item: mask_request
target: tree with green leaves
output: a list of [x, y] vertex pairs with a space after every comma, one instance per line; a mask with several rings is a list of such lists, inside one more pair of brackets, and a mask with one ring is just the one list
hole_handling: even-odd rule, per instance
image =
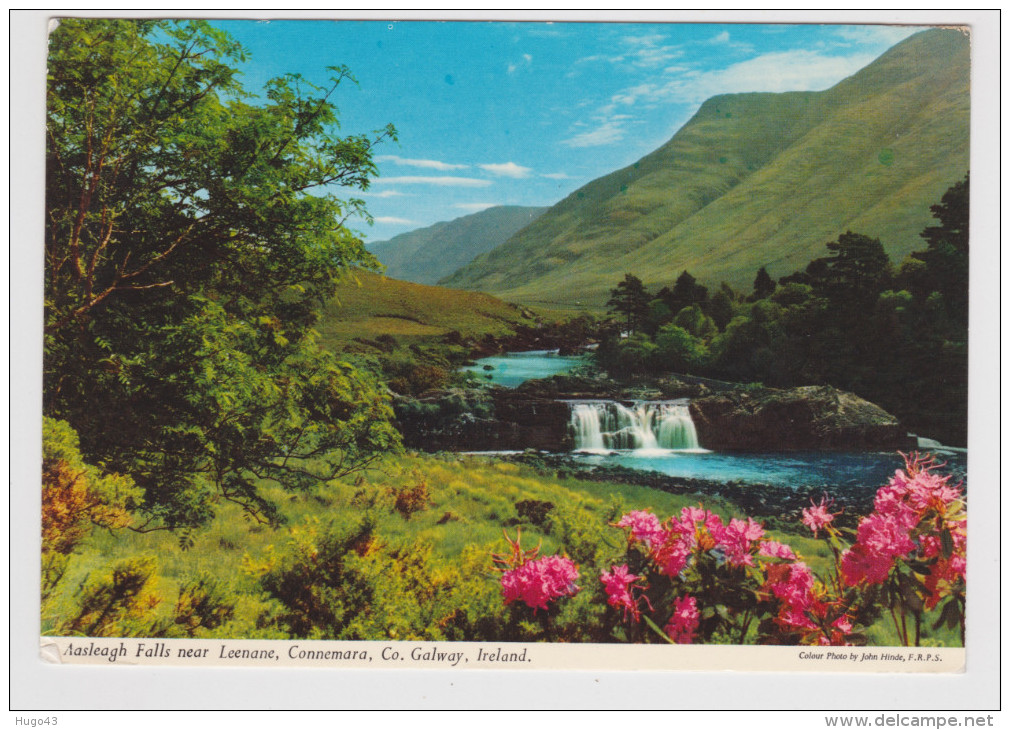
[[203, 21], [64, 19], [51, 36], [47, 98], [44, 409], [47, 416], [66, 420], [80, 435], [82, 451], [89, 460], [131, 477], [144, 492], [142, 530], [198, 524], [210, 517], [216, 498], [237, 502], [258, 520], [273, 521], [278, 513], [261, 490], [267, 480], [295, 489], [357, 470], [397, 443], [389, 406], [378, 381], [317, 347], [313, 327], [321, 307], [355, 266], [374, 268], [378, 265], [346, 223], [352, 215], [368, 216], [361, 199], [336, 197], [338, 188], [365, 190], [376, 171], [371, 152], [377, 143], [396, 136], [391, 126], [368, 135], [338, 136], [334, 96], [342, 83], [353, 80], [346, 68], [331, 68], [332, 80], [321, 88], [294, 74], [268, 82], [262, 100], [244, 92], [234, 66], [245, 58], [244, 50], [224, 32]]
[[880, 240], [849, 231], [839, 236], [837, 240], [825, 244], [831, 255], [813, 261], [807, 268], [815, 293], [826, 298], [846, 310], [864, 310], [872, 305], [878, 295], [889, 286], [891, 278], [891, 264]]
[[606, 304], [611, 312], [623, 316], [628, 332], [634, 332], [638, 330], [644, 318], [648, 313], [651, 297], [646, 290], [642, 281], [632, 274], [627, 273], [624, 278], [611, 292], [611, 297]]
[[695, 278], [685, 269], [678, 277], [672, 290], [666, 286], [657, 293], [657, 297], [661, 299], [667, 304], [674, 315], [680, 312], [684, 308], [695, 304], [704, 305], [708, 299], [708, 293], [707, 288], [699, 284]]
[[755, 278], [753, 286], [753, 292], [750, 298], [751, 302], [767, 298], [773, 294], [776, 288], [776, 283], [769, 275], [765, 267], [762, 266], [758, 271]]
[[930, 207], [939, 224], [925, 228], [920, 235], [928, 242], [926, 250], [914, 252], [911, 256], [912, 263], [922, 262], [915, 275], [908, 276], [908, 268], [902, 271], [912, 288], [921, 296], [927, 296], [932, 292], [940, 292], [952, 318], [966, 329], [968, 321], [969, 217], [970, 183], [967, 173], [965, 178], [948, 189], [942, 197], [941, 202]]
[[718, 291], [705, 303], [704, 308], [705, 312], [711, 317], [720, 331], [723, 331], [734, 316], [737, 299], [737, 295], [733, 290], [726, 282], [723, 281]]

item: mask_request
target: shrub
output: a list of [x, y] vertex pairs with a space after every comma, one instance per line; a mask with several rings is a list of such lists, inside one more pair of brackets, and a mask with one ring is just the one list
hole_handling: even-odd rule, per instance
[[220, 581], [205, 574], [182, 585], [175, 607], [173, 619], [173, 634], [180, 633], [187, 637], [206, 636], [232, 618], [235, 606], [234, 599]]
[[130, 478], [116, 474], [107, 474], [94, 467], [85, 464], [80, 453], [77, 433], [66, 422], [43, 418], [42, 527], [43, 553], [70, 554], [95, 525], [111, 529], [126, 527], [131, 521], [130, 510], [136, 506], [141, 494]]
[[262, 577], [262, 586], [283, 605], [276, 619], [286, 634], [297, 637], [354, 640], [472, 640], [499, 635], [500, 602], [479, 568], [481, 557], [476, 552], [464, 553], [460, 566], [449, 566], [433, 556], [431, 545], [421, 541], [388, 546], [377, 539], [374, 522], [369, 517], [322, 526], [314, 520], [292, 530], [282, 559]]
[[515, 503], [519, 517], [527, 520], [531, 523], [538, 526], [544, 526], [549, 512], [554, 508], [554, 504], [548, 501], [544, 501], [532, 499], [527, 499]]
[[415, 471], [414, 478], [416, 483], [391, 489], [394, 499], [394, 508], [400, 515], [409, 520], [412, 515], [418, 512], [426, 510], [434, 503], [431, 498], [431, 494], [427, 482]]
[[136, 557], [116, 562], [110, 569], [92, 573], [82, 587], [76, 615], [64, 621], [58, 632], [65, 635], [104, 636], [150, 636], [156, 633], [153, 618], [154, 610], [162, 600], [156, 589], [156, 563], [153, 557]]

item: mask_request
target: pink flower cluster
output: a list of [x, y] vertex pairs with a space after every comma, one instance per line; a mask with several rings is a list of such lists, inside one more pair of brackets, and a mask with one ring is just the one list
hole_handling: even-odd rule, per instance
[[600, 578], [606, 591], [609, 605], [614, 607], [623, 609], [625, 620], [630, 616], [634, 622], [638, 622], [642, 613], [639, 607], [639, 599], [644, 600], [651, 610], [651, 606], [645, 596], [634, 597], [632, 593], [633, 587], [641, 590], [644, 586], [633, 586], [635, 582], [639, 580], [639, 576], [631, 573], [626, 565], [612, 566], [611, 570], [602, 572]]
[[726, 523], [716, 514], [699, 507], [684, 507], [679, 518], [673, 516], [664, 524], [652, 513], [643, 511], [629, 512], [615, 526], [630, 528], [629, 540], [633, 543], [642, 543], [662, 573], [672, 577], [679, 575], [688, 564], [693, 551], [697, 548], [704, 552], [712, 550], [721, 555], [729, 564], [737, 566], [754, 566], [753, 556], [758, 543], [765, 535], [761, 525], [749, 517], [746, 521], [734, 518]]
[[500, 578], [505, 604], [520, 600], [535, 609], [547, 609], [549, 602], [560, 597], [575, 595], [580, 588], [575, 584], [579, 576], [577, 567], [569, 558], [561, 556], [546, 556], [524, 563], [516, 568], [504, 572]]
[[[842, 555], [840, 570], [846, 585], [881, 584], [886, 580], [896, 560], [900, 558], [936, 559], [925, 582], [931, 593], [926, 605], [935, 606], [944, 591], [959, 580], [964, 580], [966, 523], [960, 504], [961, 488], [950, 485], [950, 477], [935, 474], [933, 462], [912, 457], [906, 459], [906, 470], [898, 470], [888, 484], [877, 492], [873, 513], [861, 520], [857, 529], [857, 542]], [[951, 549], [945, 555], [940, 535], [945, 532], [950, 536]]]
[[659, 518], [649, 511], [640, 510], [627, 513], [615, 525], [624, 528], [631, 528], [631, 538], [635, 541], [640, 542], [651, 548], [655, 547], [664, 542], [666, 538], [666, 532], [661, 526]]
[[833, 521], [836, 513], [831, 513], [829, 509], [833, 502], [824, 496], [819, 504], [814, 504], [811, 499], [811, 507], [802, 510], [802, 520], [803, 524], [810, 528], [816, 538], [820, 528], [823, 528]]
[[695, 635], [700, 623], [700, 616], [697, 606], [696, 598], [692, 596], [674, 598], [673, 604], [673, 612], [667, 624], [664, 628], [666, 634], [674, 643], [687, 644], [694, 643]]
[[764, 557], [776, 558], [786, 560], [794, 560], [798, 559], [791, 547], [782, 543], [771, 540], [761, 541], [757, 555]]
[[822, 645], [845, 645], [853, 629], [851, 622], [839, 603], [828, 600], [815, 588], [815, 576], [803, 561], [769, 565], [766, 569], [766, 581], [763, 588], [779, 599], [779, 610], [774, 622], [787, 632], [799, 632], [804, 643], [816, 643]]
[[[755, 556], [795, 560], [795, 554], [787, 545], [765, 539], [764, 528], [752, 519], [731, 519], [726, 523], [719, 515], [700, 507], [684, 507], [680, 514], [663, 522], [653, 513], [646, 511], [633, 511], [624, 515], [614, 526], [628, 529], [629, 544], [638, 545], [648, 554], [658, 572], [673, 579], [680, 576], [691, 563], [695, 553], [710, 553], [726, 564], [733, 566], [755, 566]], [[609, 605], [623, 609], [625, 617], [637, 622], [641, 616], [643, 601], [648, 605], [646, 596], [634, 596], [634, 590], [645, 588], [634, 584], [640, 579], [623, 564], [601, 574]], [[695, 639], [700, 620], [696, 598], [692, 596], [680, 596], [674, 600], [671, 616], [665, 628], [666, 634], [677, 643], [690, 643]]]

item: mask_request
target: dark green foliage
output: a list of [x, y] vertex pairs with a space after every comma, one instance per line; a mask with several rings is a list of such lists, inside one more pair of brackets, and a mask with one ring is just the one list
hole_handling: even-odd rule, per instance
[[265, 575], [261, 585], [284, 606], [277, 619], [287, 635], [300, 638], [337, 639], [469, 640], [499, 635], [496, 627], [501, 610], [499, 590], [474, 564], [474, 560], [486, 561], [486, 555], [465, 555], [451, 568], [433, 555], [431, 545], [418, 541], [403, 546], [387, 545], [378, 539], [375, 523], [368, 518], [322, 527], [313, 522], [292, 530], [292, 538], [283, 562]]
[[657, 344], [644, 333], [635, 333], [625, 338], [617, 337], [608, 338], [601, 343], [596, 355], [599, 366], [607, 371], [613, 376], [623, 376], [650, 372], [655, 366], [654, 359], [657, 353]]
[[675, 324], [669, 324], [661, 328], [656, 337], [657, 350], [655, 357], [660, 368], [667, 369], [677, 372], [697, 372], [703, 370], [708, 363], [708, 349], [703, 338], [694, 335], [686, 329]]
[[530, 499], [518, 501], [515, 505], [519, 517], [529, 521], [532, 525], [543, 526], [550, 512], [554, 509], [555, 505], [548, 501]]
[[657, 297], [666, 303], [672, 313], [677, 314], [684, 308], [692, 305], [705, 303], [708, 298], [707, 288], [699, 284], [695, 278], [685, 269], [678, 277], [672, 290], [666, 287], [657, 292]]
[[724, 330], [734, 315], [737, 298], [736, 294], [729, 285], [723, 282], [719, 289], [706, 304], [705, 309], [706, 313], [711, 317], [720, 331]]
[[149, 617], [151, 610], [161, 601], [153, 589], [156, 578], [156, 563], [152, 557], [137, 557], [118, 561], [109, 570], [94, 574], [81, 588], [77, 614], [65, 620], [59, 631], [64, 635], [105, 636], [150, 636], [151, 627]]
[[846, 232], [835, 241], [827, 243], [827, 248], [834, 255], [813, 261], [806, 271], [811, 277], [815, 292], [831, 300], [833, 304], [847, 308], [861, 308], [872, 302], [876, 295], [889, 284], [891, 273], [890, 261], [879, 239], [873, 239], [867, 236]]
[[902, 268], [902, 280], [918, 297], [927, 296], [932, 292], [938, 292], [943, 298], [944, 304], [953, 319], [962, 328], [966, 328], [968, 321], [968, 291], [969, 239], [968, 235], [970, 184], [967, 174], [964, 179], [953, 186], [944, 194], [940, 204], [931, 206], [934, 217], [938, 219], [939, 225], [925, 228], [920, 235], [929, 243], [926, 250], [914, 252]]
[[204, 22], [64, 20], [51, 37], [48, 106], [44, 409], [47, 415], [65, 420], [80, 433], [84, 456], [130, 476], [144, 491], [145, 526], [197, 525], [210, 517], [212, 494], [238, 502], [261, 521], [275, 519], [276, 511], [259, 492], [258, 481], [269, 478], [295, 489], [366, 465], [377, 451], [396, 446], [396, 434], [388, 424], [391, 411], [374, 381], [316, 348], [312, 331], [321, 304], [332, 294], [341, 273], [353, 265], [375, 266], [374, 260], [341, 221], [364, 210], [359, 200], [341, 201], [328, 191], [340, 186], [364, 189], [373, 173], [372, 146], [394, 133], [391, 128], [366, 136], [337, 137], [333, 95], [350, 74], [339, 67], [325, 89], [293, 75], [268, 82], [264, 102], [252, 102], [238, 84], [233, 66], [245, 53], [227, 35]]
[[206, 635], [224, 624], [233, 617], [234, 609], [234, 601], [225, 586], [211, 575], [204, 574], [187, 582], [181, 589], [176, 603], [173, 620], [173, 635], [182, 635], [188, 637]]
[[767, 298], [775, 291], [776, 283], [767, 272], [766, 267], [761, 267], [758, 271], [754, 281], [753, 290], [751, 297], [751, 301]]
[[629, 273], [624, 278], [611, 292], [611, 297], [607, 303], [609, 310], [624, 318], [626, 327], [629, 332], [636, 332], [648, 312], [649, 302], [651, 298], [646, 291], [642, 281], [637, 277]]
[[[923, 232], [930, 246], [907, 260], [896, 278], [880, 240], [849, 231], [826, 246], [831, 255], [815, 259], [804, 270], [782, 278], [779, 287], [759, 273], [751, 303], [737, 303], [731, 289], [724, 286], [708, 303], [682, 308], [669, 324], [659, 324], [649, 337], [643, 334], [603, 342], [598, 353], [598, 363], [614, 375], [677, 372], [784, 387], [825, 383], [857, 393], [899, 417], [909, 428], [954, 445], [966, 443], [967, 369], [967, 212], [968, 178], [943, 195], [943, 203], [932, 207], [941, 224]], [[659, 293], [670, 300], [673, 292]], [[690, 281], [682, 274], [685, 290]]]
[[679, 311], [672, 321], [674, 325], [681, 327], [693, 336], [707, 340], [715, 335], [718, 330], [713, 319], [705, 314], [702, 308], [697, 303]]

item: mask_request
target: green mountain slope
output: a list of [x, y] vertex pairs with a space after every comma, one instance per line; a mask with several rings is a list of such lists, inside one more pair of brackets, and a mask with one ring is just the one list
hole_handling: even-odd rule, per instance
[[635, 164], [594, 181], [572, 194], [503, 244], [442, 281], [449, 286], [486, 291], [517, 301], [601, 306], [624, 271], [634, 273], [651, 286], [671, 284], [684, 268], [710, 287], [724, 281], [748, 291], [758, 268], [765, 265], [774, 278], [792, 272], [825, 252], [825, 243], [849, 229], [880, 238], [895, 263], [924, 244], [918, 233], [932, 221], [929, 209], [950, 185], [964, 177], [969, 165], [969, 41], [960, 31], [932, 29], [908, 38], [852, 77], [823, 92], [733, 94], [711, 98], [669, 142]]
[[422, 284], [434, 284], [470, 262], [478, 255], [496, 248], [522, 228], [535, 220], [548, 209], [541, 207], [497, 206], [447, 222], [439, 222], [429, 227], [398, 235], [390, 240], [369, 244], [368, 248], [387, 268], [387, 274], [395, 278]]
[[489, 334], [500, 336], [510, 334], [519, 324], [532, 324], [535, 316], [523, 307], [504, 302], [484, 293], [460, 291], [405, 282], [365, 271], [359, 271], [342, 284], [336, 295], [329, 303], [316, 328], [324, 345], [335, 351], [343, 350], [355, 337], [374, 338], [386, 334], [408, 341], [442, 336], [454, 330], [464, 337], [479, 337]]

